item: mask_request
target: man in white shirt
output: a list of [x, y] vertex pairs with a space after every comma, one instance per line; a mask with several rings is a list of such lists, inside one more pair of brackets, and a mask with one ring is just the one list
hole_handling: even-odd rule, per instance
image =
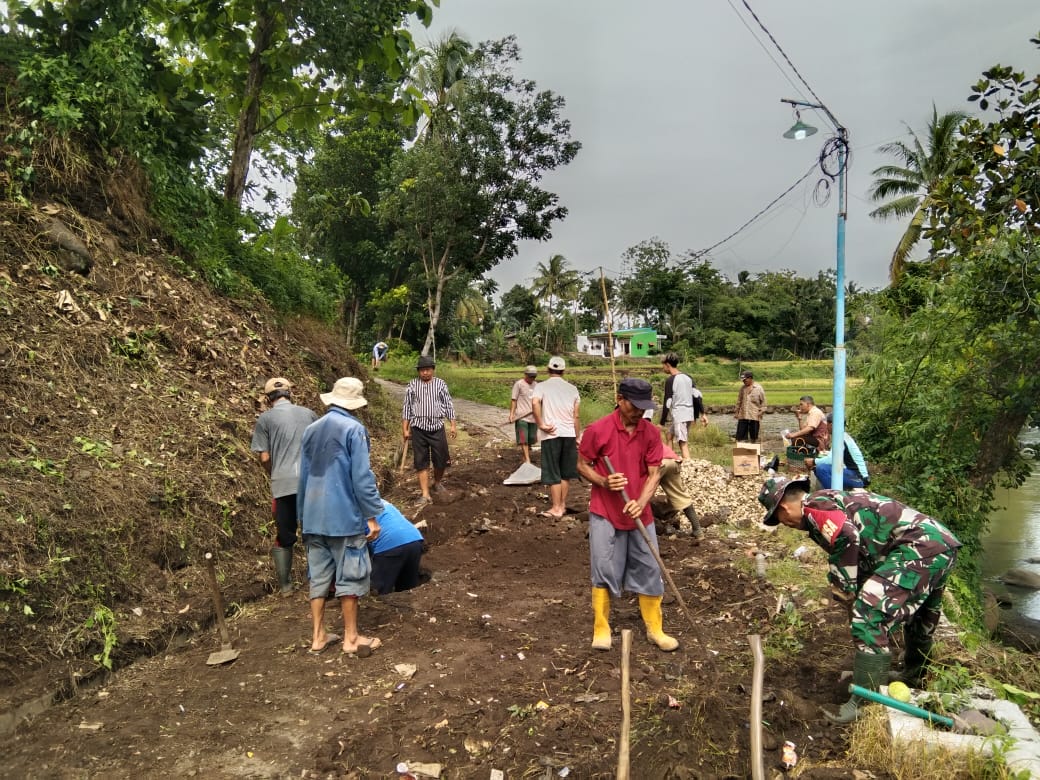
[[662, 367], [671, 378], [671, 397], [665, 400], [671, 407], [661, 416], [665, 417], [670, 412], [672, 422], [669, 439], [678, 443], [683, 459], [690, 459], [688, 441], [690, 424], [696, 419], [700, 418], [703, 424], [707, 426], [707, 419], [704, 413], [702, 396], [696, 388], [690, 376], [678, 370], [680, 358], [676, 352], [668, 352], [662, 359]]
[[579, 416], [580, 394], [575, 386], [562, 378], [566, 367], [563, 357], [555, 356], [548, 361], [549, 379], [538, 384], [533, 394], [533, 411], [541, 447], [541, 482], [548, 486], [552, 505], [549, 510], [541, 513], [544, 518], [560, 519], [566, 512], [566, 500], [569, 487], [569, 480], [578, 478], [577, 447], [581, 437], [581, 425]]

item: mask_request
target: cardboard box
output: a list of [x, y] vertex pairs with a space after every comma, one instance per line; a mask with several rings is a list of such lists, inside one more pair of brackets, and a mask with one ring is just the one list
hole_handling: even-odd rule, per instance
[[739, 476], [757, 475], [761, 472], [760, 461], [760, 444], [742, 442], [735, 445], [732, 450], [733, 462], [733, 474]]

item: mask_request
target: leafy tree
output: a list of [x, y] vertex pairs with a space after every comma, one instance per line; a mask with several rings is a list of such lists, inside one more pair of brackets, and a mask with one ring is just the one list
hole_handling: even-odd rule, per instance
[[[381, 189], [395, 155], [400, 154], [402, 139], [399, 131], [394, 127], [370, 125], [360, 118], [339, 121], [318, 146], [311, 161], [300, 166], [292, 202], [293, 217], [301, 227], [306, 248], [312, 254], [336, 265], [351, 282], [344, 305], [347, 344], [353, 348], [359, 330], [374, 324], [372, 318], [362, 323], [363, 306], [377, 291], [391, 289], [406, 282], [407, 264], [402, 265], [391, 247], [392, 233], [372, 212], [373, 205], [378, 207]], [[387, 335], [379, 328], [373, 335], [381, 338]]]
[[[402, 74], [411, 47], [411, 36], [399, 26], [411, 15], [428, 25], [438, 0], [236, 0], [200, 3], [195, 0], [150, 0], [149, 5], [159, 34], [170, 46], [183, 75], [197, 90], [213, 96], [213, 121], [230, 135], [223, 196], [230, 202], [240, 206], [255, 149], [277, 155], [279, 147], [306, 148], [300, 143], [325, 122], [349, 105], [383, 115], [393, 112], [394, 101], [408, 101], [412, 93], [394, 94], [393, 78]], [[362, 89], [363, 68], [372, 66], [391, 77], [379, 84], [382, 95]], [[414, 103], [404, 104], [405, 121], [413, 122], [417, 117]]]
[[1020, 484], [1031, 467], [1019, 455], [1015, 437], [1040, 400], [1040, 247], [1035, 223], [1040, 193], [1040, 154], [1033, 134], [1040, 115], [1039, 81], [996, 65], [972, 89], [982, 109], [996, 108], [996, 120], [969, 119], [963, 126], [949, 175], [935, 185], [926, 221], [933, 256], [942, 262], [912, 279], [914, 299], [923, 303], [882, 331], [881, 348], [866, 364], [866, 382], [856, 397], [857, 435], [874, 457], [890, 466], [893, 488], [911, 504], [948, 522], [966, 547], [957, 574], [968, 586], [965, 592], [978, 595], [980, 539], [991, 511], [995, 486]]
[[908, 127], [912, 140], [911, 144], [898, 141], [881, 146], [878, 151], [894, 156], [899, 160], [898, 164], [881, 166], [872, 171], [876, 179], [869, 194], [875, 202], [887, 201], [869, 213], [873, 218], [882, 219], [910, 217], [910, 221], [895, 249], [890, 264], [890, 278], [894, 283], [899, 280], [908, 261], [910, 252], [921, 238], [927, 214], [932, 203], [932, 192], [939, 182], [950, 173], [955, 160], [953, 152], [959, 128], [968, 115], [962, 111], [952, 111], [939, 116], [934, 105], [924, 142]]
[[567, 215], [556, 195], [538, 186], [544, 173], [571, 161], [581, 145], [569, 139], [570, 125], [561, 115], [565, 101], [548, 91], [537, 91], [534, 83], [514, 76], [511, 65], [520, 58], [514, 38], [480, 45], [468, 64], [468, 85], [456, 110], [435, 134], [426, 134], [394, 165], [391, 188], [385, 193], [380, 206], [381, 217], [395, 229], [395, 244], [401, 253], [417, 260], [425, 288], [429, 324], [422, 352], [432, 353], [447, 283], [455, 279], [478, 279], [503, 259], [514, 256], [520, 239], [549, 239], [551, 224]]
[[[616, 291], [617, 285], [614, 279], [603, 277], [593, 277], [588, 280], [577, 301], [578, 312], [576, 326], [579, 332], [596, 332], [604, 330], [608, 317], [612, 323], [617, 316]], [[608, 313], [606, 306], [610, 309]]]
[[654, 327], [659, 326], [664, 313], [686, 305], [686, 277], [681, 267], [674, 263], [668, 244], [657, 238], [651, 238], [625, 250], [622, 256], [623, 268], [618, 293], [622, 308], [636, 317], [639, 325]]
[[518, 284], [502, 295], [501, 302], [498, 312], [499, 319], [506, 331], [514, 333], [529, 326], [536, 314], [538, 308], [536, 299], [529, 289]]

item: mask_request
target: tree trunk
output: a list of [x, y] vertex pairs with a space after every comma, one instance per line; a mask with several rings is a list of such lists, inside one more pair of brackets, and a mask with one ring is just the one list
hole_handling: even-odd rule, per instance
[[986, 430], [979, 444], [978, 455], [969, 480], [973, 487], [981, 488], [991, 481], [1007, 462], [1010, 456], [1017, 448], [1016, 441], [1018, 434], [1028, 419], [1031, 406], [1025, 409], [1014, 410], [997, 416]]
[[406, 303], [406, 308], [404, 314], [402, 318], [398, 339], [403, 341], [403, 335], [405, 328], [407, 324], [408, 316], [410, 309], [411, 298], [409, 294]]
[[271, 45], [274, 27], [274, 20], [270, 13], [259, 9], [253, 36], [253, 46], [245, 88], [245, 98], [237, 123], [230, 166], [226, 176], [224, 198], [240, 208], [248, 177], [251, 156], [257, 133], [261, 93], [269, 70], [263, 62], [263, 56]]
[[428, 304], [430, 312], [429, 328], [422, 353], [436, 357], [435, 329], [439, 321], [440, 309], [443, 289], [445, 278], [443, 272], [439, 272], [435, 289], [432, 294], [428, 294]]
[[446, 247], [435, 269], [436, 283], [432, 291], [427, 281], [427, 297], [430, 319], [428, 331], [422, 352], [425, 355], [436, 356], [435, 332], [439, 319], [443, 290], [448, 277], [447, 270], [447, 262], [450, 252], [450, 247]]
[[361, 300], [355, 295], [347, 301], [345, 316], [346, 329], [345, 340], [347, 348], [353, 352], [357, 336], [357, 328], [359, 317]]

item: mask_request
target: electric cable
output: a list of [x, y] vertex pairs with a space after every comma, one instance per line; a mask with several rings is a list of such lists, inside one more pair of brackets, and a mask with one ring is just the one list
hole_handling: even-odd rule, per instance
[[777, 69], [797, 93], [801, 94], [801, 90], [798, 86], [765, 45], [759, 38], [743, 16], [731, 0], [727, 0], [728, 5], [730, 6], [734, 13], [766, 55], [773, 63]]
[[740, 0], [759, 26], [772, 42], [794, 73], [816, 101], [816, 102], [824, 106], [824, 101], [819, 97], [798, 70], [771, 32], [765, 26], [746, 0]]
[[687, 261], [692, 263], [738, 235], [766, 213], [776, 204], [812, 175], [821, 161], [816, 161], [803, 175], [768, 204], [726, 237], [706, 248], [692, 253]]

